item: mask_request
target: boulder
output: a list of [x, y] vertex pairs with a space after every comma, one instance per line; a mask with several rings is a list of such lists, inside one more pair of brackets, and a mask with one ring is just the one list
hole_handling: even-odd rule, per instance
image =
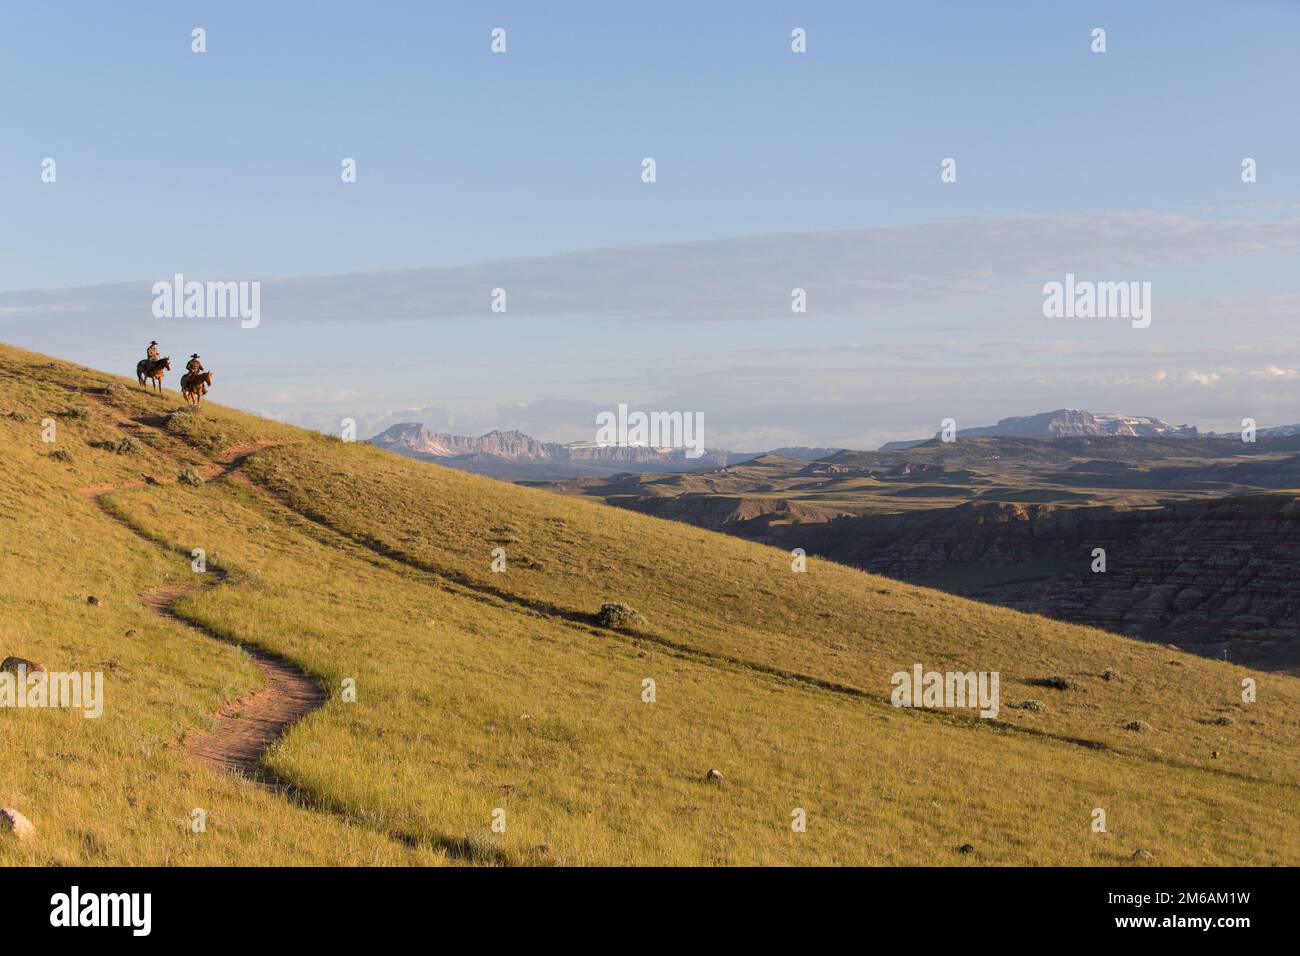
[[14, 834], [15, 837], [21, 841], [26, 840], [36, 835], [36, 830], [34, 826], [24, 815], [14, 808], [2, 807], [0, 811], [0, 824]]
[[18, 674], [22, 671], [29, 673], [45, 673], [46, 669], [42, 664], [16, 656], [8, 656], [0, 664], [0, 670]]

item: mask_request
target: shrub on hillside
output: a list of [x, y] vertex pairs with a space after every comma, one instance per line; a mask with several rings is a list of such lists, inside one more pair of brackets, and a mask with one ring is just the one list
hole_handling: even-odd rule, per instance
[[170, 433], [186, 436], [191, 435], [199, 424], [198, 417], [193, 413], [183, 410], [177, 410], [168, 414], [164, 421], [164, 428]]
[[73, 463], [73, 457], [70, 452], [64, 449], [55, 449], [50, 452], [49, 457], [53, 460], [69, 463]]
[[10, 411], [7, 417], [18, 422], [26, 422], [30, 417], [24, 412], [16, 409]]
[[602, 605], [596, 616], [597, 623], [602, 627], [613, 628], [622, 628], [634, 626], [644, 623], [644, 619], [641, 614], [627, 604], [610, 602]]
[[467, 862], [482, 865], [488, 865], [500, 862], [501, 852], [496, 840], [491, 833], [485, 830], [467, 831], [461, 845], [462, 854]]
[[139, 450], [141, 446], [139, 441], [134, 436], [128, 435], [124, 435], [114, 446], [114, 451], [118, 454], [132, 454]]
[[66, 418], [80, 420], [86, 420], [90, 418], [90, 411], [88, 407], [84, 406], [72, 406], [59, 413]]
[[185, 484], [196, 486], [203, 484], [204, 480], [197, 470], [191, 467], [181, 471], [178, 476], [178, 481]]

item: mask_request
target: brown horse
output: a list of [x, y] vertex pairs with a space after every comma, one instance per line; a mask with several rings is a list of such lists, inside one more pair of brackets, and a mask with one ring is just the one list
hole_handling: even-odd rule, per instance
[[146, 386], [146, 379], [152, 380], [155, 384], [159, 393], [161, 394], [163, 377], [165, 372], [171, 369], [169, 356], [154, 360], [144, 359], [137, 363], [137, 376], [140, 386]]
[[201, 404], [202, 398], [212, 383], [212, 371], [205, 371], [200, 373], [189, 372], [184, 375], [181, 380], [181, 389], [186, 401], [197, 405]]

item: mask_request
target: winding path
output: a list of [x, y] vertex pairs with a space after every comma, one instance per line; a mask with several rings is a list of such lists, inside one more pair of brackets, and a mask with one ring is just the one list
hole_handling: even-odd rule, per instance
[[[198, 761], [219, 772], [234, 772], [274, 792], [289, 794], [294, 790], [293, 785], [275, 775], [262, 761], [269, 748], [298, 720], [324, 704], [327, 695], [322, 687], [299, 666], [283, 658], [240, 643], [262, 675], [263, 686], [224, 704], [212, 718], [212, 729], [192, 728], [183, 737], [182, 748]], [[179, 600], [204, 589], [197, 586], [153, 589], [142, 596], [148, 607], [158, 615], [210, 639], [229, 644], [236, 643], [181, 616], [175, 608]], [[157, 478], [143, 478], [122, 483], [92, 485], [81, 489], [81, 495], [95, 504], [105, 515], [152, 545], [160, 544], [108, 507], [103, 499], [112, 492], [143, 486], [150, 482], [171, 483]], [[236, 471], [252, 453], [275, 443], [266, 442], [227, 449], [215, 465], [206, 470], [205, 478], [223, 477]], [[207, 587], [219, 586], [227, 575], [217, 568], [207, 572], [213, 583]]]

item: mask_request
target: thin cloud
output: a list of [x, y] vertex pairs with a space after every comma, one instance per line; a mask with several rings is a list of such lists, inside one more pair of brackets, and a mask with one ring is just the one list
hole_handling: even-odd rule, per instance
[[[736, 320], [760, 317], [791, 318], [791, 290], [806, 289], [809, 315], [867, 315], [982, 296], [1001, 295], [1026, 288], [1023, 277], [1058, 276], [1067, 271], [1120, 271], [1275, 254], [1300, 247], [1300, 218], [1277, 220], [1211, 220], [1157, 212], [1117, 212], [1093, 215], [1023, 216], [848, 230], [776, 234], [717, 240], [609, 248], [464, 266], [291, 278], [186, 274], [186, 279], [261, 279], [264, 322], [301, 323], [489, 318], [492, 289], [506, 289], [508, 313], [517, 316], [652, 320]], [[55, 321], [76, 324], [149, 316], [152, 282], [171, 276], [155, 276], [128, 283], [58, 290], [28, 290], [0, 294], [0, 319]]]

